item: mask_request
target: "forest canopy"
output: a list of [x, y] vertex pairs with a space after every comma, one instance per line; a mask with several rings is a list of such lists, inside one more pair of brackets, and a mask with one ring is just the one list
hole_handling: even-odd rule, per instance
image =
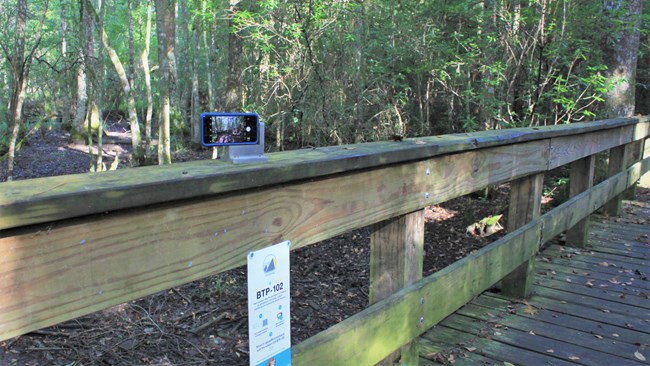
[[514, 127], [560, 124], [629, 114], [645, 113], [650, 65], [647, 19], [640, 0], [508, 0], [411, 1], [379, 0], [155, 0], [7, 0], [0, 3], [0, 44], [3, 55], [0, 71], [0, 155], [13, 160], [17, 142], [35, 128], [70, 129], [72, 138], [94, 142], [108, 119], [128, 121], [137, 162], [171, 163], [170, 151], [198, 143], [198, 114], [207, 111], [256, 111], [267, 125], [267, 144], [273, 150], [383, 140], [393, 135], [417, 136]]

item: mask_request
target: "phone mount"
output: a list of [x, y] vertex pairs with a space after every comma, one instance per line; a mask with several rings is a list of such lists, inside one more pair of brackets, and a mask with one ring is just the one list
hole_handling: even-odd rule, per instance
[[259, 121], [258, 130], [258, 144], [250, 145], [236, 145], [226, 146], [225, 160], [232, 162], [234, 164], [255, 163], [268, 161], [268, 157], [264, 153], [264, 146], [265, 124], [260, 122]]

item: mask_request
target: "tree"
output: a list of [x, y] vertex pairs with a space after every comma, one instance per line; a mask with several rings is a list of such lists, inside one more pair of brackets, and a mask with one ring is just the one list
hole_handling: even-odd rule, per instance
[[10, 65], [12, 70], [10, 75], [12, 88], [11, 97], [9, 104], [9, 119], [12, 125], [8, 156], [7, 179], [9, 181], [13, 180], [14, 163], [17, 139], [23, 120], [23, 105], [25, 100], [30, 71], [32, 63], [35, 53], [39, 46], [42, 38], [44, 20], [45, 22], [49, 1], [45, 2], [42, 16], [37, 31], [36, 40], [26, 54], [26, 31], [28, 16], [28, 8], [26, 0], [18, 0], [16, 8], [15, 28], [15, 34], [13, 51], [12, 53], [4, 43], [0, 43], [6, 58]]
[[159, 84], [159, 113], [160, 117], [159, 130], [159, 146], [158, 150], [159, 160], [159, 164], [171, 164], [170, 117], [172, 84], [174, 80], [174, 70], [173, 66], [175, 63], [174, 50], [175, 28], [174, 24], [175, 14], [175, 0], [155, 0], [156, 16], [156, 20], [158, 43], [158, 57], [160, 69]]
[[639, 49], [641, 17], [643, 6], [643, 0], [605, 0], [603, 4], [605, 13], [611, 17], [610, 22], [611, 32], [604, 32], [607, 36], [604, 43], [605, 57], [608, 69], [606, 73], [611, 89], [607, 94], [605, 100], [604, 116], [609, 118], [630, 116], [634, 115], [635, 103], [636, 70]]
[[84, 0], [86, 6], [93, 16], [95, 20], [95, 24], [98, 26], [101, 40], [104, 47], [107, 52], [122, 85], [123, 92], [127, 100], [127, 108], [129, 116], [129, 122], [131, 130], [131, 137], [134, 154], [137, 159], [140, 159], [143, 155], [140, 130], [135, 100], [130, 82], [123, 66], [115, 49], [111, 46], [105, 31], [103, 22], [96, 13], [89, 0]]

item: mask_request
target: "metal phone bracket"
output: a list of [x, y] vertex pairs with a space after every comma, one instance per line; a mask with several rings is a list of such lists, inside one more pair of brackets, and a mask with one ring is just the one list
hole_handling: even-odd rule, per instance
[[226, 149], [225, 160], [232, 162], [234, 164], [255, 163], [268, 161], [268, 157], [264, 153], [264, 140], [265, 124], [260, 122], [258, 128], [259, 139], [258, 144], [252, 145], [239, 145], [227, 146]]

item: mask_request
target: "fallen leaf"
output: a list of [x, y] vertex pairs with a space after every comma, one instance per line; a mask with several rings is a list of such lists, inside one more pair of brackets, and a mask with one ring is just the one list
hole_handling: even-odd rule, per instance
[[593, 336], [598, 339], [602, 339], [605, 337], [596, 334], [596, 335]]
[[610, 265], [606, 262], [601, 262], [600, 261], [599, 266], [607, 267]]
[[620, 284], [620, 281], [618, 281], [617, 277], [612, 277], [614, 278], [611, 278], [607, 281], [614, 284]]
[[420, 145], [426, 144], [427, 142], [419, 140], [415, 142], [415, 144]]
[[573, 361], [576, 361], [580, 359], [579, 357], [573, 356], [569, 356], [568, 358]]
[[548, 353], [554, 353], [554, 350], [553, 349], [549, 349], [545, 351]]
[[508, 362], [504, 362], [504, 366], [516, 366], [513, 364]]
[[529, 304], [528, 303], [526, 309], [524, 309], [524, 313], [528, 314], [532, 316], [536, 315], [538, 312], [538, 310], [536, 308]]
[[467, 351], [472, 352], [473, 352], [477, 349], [474, 347], [464, 347]]
[[615, 333], [613, 333], [612, 336], [615, 337], [619, 337], [619, 334]]
[[610, 310], [606, 309], [600, 309], [601, 311], [606, 313], [610, 313]]
[[639, 295], [642, 299], [644, 299], [648, 300], [649, 298], [649, 297], [648, 293], [644, 292], [640, 292]]
[[642, 361], [646, 361], [646, 359], [643, 354], [642, 355], [639, 351], [635, 351], [634, 355], [638, 360]]
[[585, 284], [586, 287], [592, 288], [594, 286], [591, 280], [588, 280]]
[[532, 331], [533, 330], [529, 331], [529, 334], [535, 336], [533, 335], [537, 335]]
[[570, 278], [566, 278], [566, 281], [570, 283], [572, 282]]

